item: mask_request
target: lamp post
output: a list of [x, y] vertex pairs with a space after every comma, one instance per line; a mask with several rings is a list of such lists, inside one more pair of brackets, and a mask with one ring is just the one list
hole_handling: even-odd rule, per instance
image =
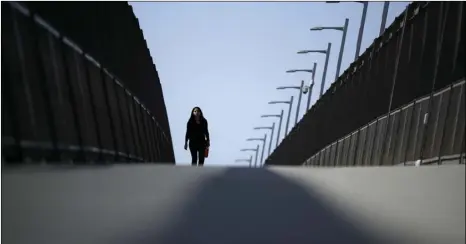
[[273, 123], [271, 127], [255, 127], [254, 130], [262, 130], [266, 129], [267, 130], [271, 130], [271, 133], [269, 141], [268, 155], [266, 156], [269, 156], [271, 152], [272, 141], [274, 133], [275, 123]]
[[[265, 132], [264, 137], [265, 138], [248, 138], [247, 141], [262, 141], [263, 145], [263, 147], [261, 157], [259, 164], [260, 167], [263, 161], [263, 158], [265, 149], [265, 145], [267, 137], [267, 135]], [[257, 167], [257, 161], [255, 166]]]
[[[368, 6], [368, 2], [364, 1], [356, 1], [356, 3], [360, 3], [363, 4], [363, 8], [359, 30], [357, 42], [356, 47], [355, 57], [354, 60], [355, 60], [359, 57], [361, 44], [362, 42], [363, 35], [367, 12]], [[326, 1], [326, 3], [340, 3], [340, 1]]]
[[275, 88], [278, 90], [293, 89], [298, 89], [299, 91], [297, 106], [296, 113], [295, 121], [295, 125], [297, 124], [299, 115], [300, 105], [302, 98], [303, 89], [304, 85], [304, 80], [302, 80], [300, 86], [284, 86]]
[[[244, 152], [249, 151], [255, 152], [255, 165], [257, 165], [258, 153], [259, 149], [259, 145], [257, 145], [257, 146], [254, 150], [253, 148], [241, 149], [240, 151]], [[249, 166], [252, 167], [252, 159]]]
[[[323, 95], [327, 71], [328, 66], [329, 58], [331, 51], [331, 43], [328, 43], [327, 49], [325, 50], [304, 50], [296, 52], [299, 54], [316, 53], [326, 54], [326, 56], [322, 78], [320, 91], [319, 98]], [[313, 76], [314, 78], [314, 75]]]
[[[278, 117], [279, 119], [279, 123], [278, 127], [276, 143], [276, 147], [278, 147], [279, 140], [281, 129], [282, 122], [284, 110], [282, 108], [281, 112], [282, 113], [278, 115], [276, 114], [270, 114], [262, 115], [261, 118]], [[271, 139], [272, 141], [272, 138]]]
[[386, 22], [388, 14], [389, 7], [389, 3], [391, 2], [385, 1], [384, 4], [382, 15], [381, 25], [380, 27], [380, 31], [379, 35], [381, 36], [385, 30]]
[[342, 37], [339, 56], [338, 60], [336, 73], [335, 78], [336, 81], [339, 77], [341, 65], [343, 54], [345, 44], [346, 40], [347, 28], [348, 30], [349, 19], [347, 18], [346, 17], [345, 22], [343, 27], [314, 27], [309, 30], [313, 31], [332, 30], [336, 30], [341, 31], [343, 32]]
[[251, 154], [249, 159], [237, 159], [234, 161], [238, 163], [241, 162], [247, 162], [249, 163], [249, 167], [251, 167], [252, 163], [252, 156]]
[[291, 112], [292, 108], [293, 100], [293, 96], [291, 96], [290, 101], [272, 101], [268, 103], [271, 104], [289, 104], [289, 109], [287, 121], [285, 131], [285, 138], [288, 132], [290, 117]]
[[304, 93], [309, 91], [308, 96], [306, 110], [307, 112], [310, 108], [310, 105], [312, 93], [312, 90], [314, 85], [314, 81], [317, 65], [317, 64], [315, 61], [312, 70], [305, 69], [301, 69], [291, 70], [286, 71], [287, 73], [306, 72], [312, 73], [312, 77], [309, 86], [305, 87], [307, 88], [307, 91], [303, 90]]

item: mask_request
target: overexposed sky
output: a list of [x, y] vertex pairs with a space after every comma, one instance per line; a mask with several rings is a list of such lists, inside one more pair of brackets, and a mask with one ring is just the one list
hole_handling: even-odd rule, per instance
[[[318, 96], [325, 55], [319, 54], [297, 55], [297, 51], [305, 49], [326, 49], [328, 41], [332, 43], [332, 47], [325, 88], [326, 90], [334, 80], [342, 32], [329, 30], [316, 32], [308, 31], [313, 26], [343, 26], [345, 18], [349, 18], [349, 27], [340, 74], [344, 71], [354, 59], [356, 43], [362, 10], [362, 4], [353, 2], [330, 4], [321, 2], [131, 2], [159, 74], [163, 90], [174, 146], [177, 165], [190, 164], [190, 152], [183, 149], [186, 126], [191, 110], [195, 106], [201, 107], [208, 122], [211, 138], [211, 150], [205, 165], [243, 165], [247, 163], [234, 163], [235, 159], [249, 158], [250, 152], [239, 152], [243, 148], [256, 148], [257, 142], [247, 142], [246, 138], [268, 136], [264, 160], [267, 156], [270, 131], [252, 130], [258, 126], [271, 126], [274, 121], [278, 125], [278, 119], [270, 118], [259, 118], [263, 114], [279, 114], [282, 108], [286, 111], [280, 137], [283, 139], [288, 105], [268, 105], [271, 100], [289, 100], [293, 94], [295, 101], [290, 121], [290, 131], [294, 124], [297, 95], [297, 90], [275, 90], [279, 86], [298, 86], [302, 80], [309, 84], [310, 74], [306, 73], [285, 74], [288, 69], [312, 69], [313, 62], [317, 62], [316, 84], [312, 96], [312, 104]], [[383, 2], [370, 2], [368, 10], [361, 53], [368, 47], [379, 34]], [[409, 2], [391, 2], [387, 22], [387, 27], [404, 10]], [[299, 120], [305, 111], [307, 95], [302, 96]], [[272, 151], [275, 145], [276, 129]]]

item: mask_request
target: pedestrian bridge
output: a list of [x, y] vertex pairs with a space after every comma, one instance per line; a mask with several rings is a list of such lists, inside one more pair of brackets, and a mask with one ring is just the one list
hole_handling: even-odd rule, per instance
[[30, 168], [2, 169], [2, 242], [7, 243], [24, 244], [29, 243], [66, 244], [99, 243], [215, 244], [352, 243], [465, 243], [465, 165], [451, 165], [412, 167], [316, 168], [291, 167], [243, 168], [211, 167], [197, 168], [192, 166], [132, 165], [93, 166], [47, 166]]

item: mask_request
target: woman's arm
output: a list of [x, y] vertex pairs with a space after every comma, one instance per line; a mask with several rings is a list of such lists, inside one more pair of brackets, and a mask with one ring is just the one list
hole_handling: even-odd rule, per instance
[[190, 137], [191, 133], [190, 124], [188, 120], [187, 126], [185, 138], [185, 143], [186, 145]]
[[207, 120], [205, 120], [205, 124], [204, 131], [205, 136], [209, 146], [210, 142], [209, 144], [210, 141], [210, 138], [208, 128], [208, 124]]

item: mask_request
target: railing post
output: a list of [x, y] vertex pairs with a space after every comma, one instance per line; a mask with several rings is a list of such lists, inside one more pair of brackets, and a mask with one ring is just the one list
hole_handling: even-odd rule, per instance
[[[31, 12], [30, 17], [30, 23], [32, 30], [33, 28], [32, 34], [34, 41], [34, 54], [38, 72], [39, 74], [37, 78], [41, 84], [41, 91], [43, 96], [45, 100], [45, 108], [47, 116], [48, 124], [52, 145], [52, 154], [51, 161], [59, 162], [60, 158], [60, 152], [58, 149], [58, 138], [56, 130], [55, 115], [53, 111], [51, 98], [48, 87], [44, 64], [41, 53], [41, 49], [39, 39], [38, 40], [39, 32], [38, 27], [34, 20], [35, 14]], [[16, 29], [16, 34], [18, 39], [20, 39], [19, 35], [19, 31], [20, 30]], [[17, 21], [14, 17], [14, 23], [16, 24], [16, 28], [18, 28]], [[23, 41], [18, 40], [20, 44]], [[24, 69], [23, 72], [27, 72]]]
[[107, 75], [102, 66], [101, 64], [100, 67], [100, 75], [104, 96], [105, 101], [106, 111], [110, 124], [110, 128], [112, 139], [113, 145], [113, 149], [115, 153], [114, 156], [114, 160], [118, 161], [118, 151], [119, 151], [117, 139], [115, 135], [115, 129], [114, 122], [112, 117], [112, 113], [109, 98], [109, 89], [107, 85], [106, 77]]
[[[123, 116], [123, 110], [122, 112], [123, 107], [121, 99], [119, 95], [120, 94], [118, 89], [123, 89], [123, 88], [118, 85], [114, 76], [112, 80], [113, 82], [113, 90], [115, 95], [118, 108], [119, 109], [117, 109], [120, 122], [120, 128], [122, 136], [123, 142], [127, 156], [126, 160], [131, 160], [130, 157], [131, 153], [128, 146], [128, 139], [126, 136], [124, 123]], [[124, 90], [123, 90], [123, 95], [124, 93], [125, 95]]]
[[85, 78], [87, 85], [90, 100], [93, 119], [94, 120], [95, 130], [99, 152], [98, 153], [98, 160], [101, 161], [103, 160], [102, 149], [102, 140], [100, 130], [99, 121], [97, 118], [97, 111], [95, 103], [94, 93], [92, 87], [90, 79], [90, 76], [89, 65], [92, 65], [89, 60], [86, 60], [86, 54], [83, 52], [81, 56], [82, 58], [85, 74]]
[[68, 87], [68, 96], [72, 111], [73, 117], [73, 123], [75, 128], [78, 141], [79, 150], [77, 159], [78, 163], [82, 164], [85, 158], [85, 154], [83, 148], [83, 142], [81, 129], [80, 120], [78, 117], [77, 104], [77, 100], [73, 89], [73, 85], [71, 81], [70, 72], [68, 68], [68, 63], [66, 58], [65, 47], [64, 37], [60, 35], [59, 38], [59, 42], [63, 68], [64, 72], [64, 78]]

